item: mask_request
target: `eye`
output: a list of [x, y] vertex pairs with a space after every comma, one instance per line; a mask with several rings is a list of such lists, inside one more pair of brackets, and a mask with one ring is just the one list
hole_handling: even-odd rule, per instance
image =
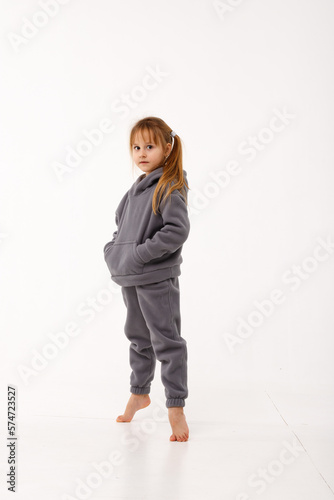
[[147, 147], [149, 148], [153, 148], [153, 145], [148, 145]]
[[134, 146], [134, 150], [136, 150], [136, 148], [140, 147], [138, 146]]

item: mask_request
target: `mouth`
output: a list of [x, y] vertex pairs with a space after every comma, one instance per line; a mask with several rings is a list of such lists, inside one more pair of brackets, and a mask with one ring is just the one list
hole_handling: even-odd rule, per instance
[[141, 161], [140, 164], [145, 163], [149, 163], [146, 161]]

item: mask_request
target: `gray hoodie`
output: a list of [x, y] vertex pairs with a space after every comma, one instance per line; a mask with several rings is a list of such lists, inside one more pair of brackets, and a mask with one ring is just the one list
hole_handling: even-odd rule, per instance
[[[143, 174], [137, 179], [121, 200], [115, 214], [117, 229], [113, 234], [113, 239], [104, 246], [104, 258], [111, 274], [111, 280], [122, 286], [128, 286], [141, 285], [161, 281], [181, 274], [180, 266], [183, 261], [181, 254], [183, 245], [187, 238], [190, 230], [190, 224], [187, 207], [184, 198], [176, 188], [166, 202], [160, 202], [159, 209], [161, 213], [154, 214], [152, 208], [152, 200], [154, 191], [163, 172], [163, 167], [159, 167], [147, 175]], [[187, 182], [187, 173], [183, 170], [184, 177]]]

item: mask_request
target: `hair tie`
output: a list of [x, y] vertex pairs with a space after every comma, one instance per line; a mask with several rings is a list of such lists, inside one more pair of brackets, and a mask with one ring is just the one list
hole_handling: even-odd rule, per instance
[[175, 131], [172, 130], [170, 133], [170, 135], [174, 138], [176, 134]]

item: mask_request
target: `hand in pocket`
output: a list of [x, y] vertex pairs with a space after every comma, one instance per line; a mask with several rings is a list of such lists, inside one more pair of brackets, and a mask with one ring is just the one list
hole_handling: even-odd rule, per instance
[[140, 259], [139, 255], [137, 255], [136, 251], [137, 241], [132, 241], [130, 242], [115, 242], [111, 248], [111, 249], [106, 248], [105, 259], [111, 275], [116, 276], [122, 275], [141, 274], [143, 269], [144, 263]]

